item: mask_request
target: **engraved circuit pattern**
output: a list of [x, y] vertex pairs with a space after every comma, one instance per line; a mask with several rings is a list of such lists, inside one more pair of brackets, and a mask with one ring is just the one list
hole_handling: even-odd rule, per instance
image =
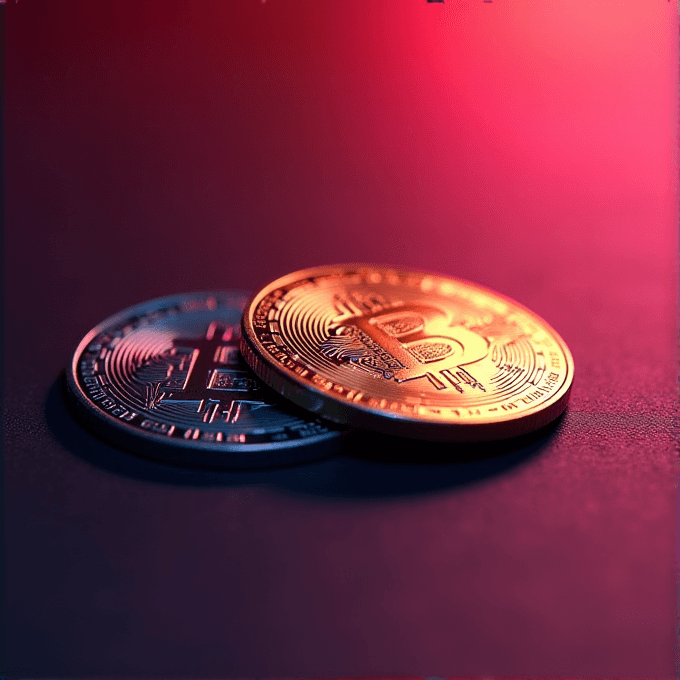
[[388, 413], [391, 420], [491, 425], [532, 415], [534, 426], [556, 416], [566, 405], [573, 373], [573, 362], [564, 342], [543, 320], [513, 301], [474, 284], [438, 276], [363, 265], [350, 265], [302, 271], [274, 282], [255, 297], [243, 321], [251, 353], [250, 364], [264, 377], [263, 362], [277, 368], [277, 389], [285, 389], [304, 406], [309, 401], [301, 390], [311, 389], [339, 422], [352, 423], [355, 416], [368, 424], [371, 414]]
[[185, 295], [154, 301], [120, 314], [97, 327], [83, 342], [76, 352], [69, 384], [74, 395], [93, 413], [114, 422], [116, 426], [170, 444], [215, 450], [265, 451], [274, 448], [295, 448], [306, 442], [337, 438], [338, 432], [313, 416], [308, 417], [286, 404], [257, 378], [241, 357], [239, 349], [241, 312], [246, 298], [226, 293]]

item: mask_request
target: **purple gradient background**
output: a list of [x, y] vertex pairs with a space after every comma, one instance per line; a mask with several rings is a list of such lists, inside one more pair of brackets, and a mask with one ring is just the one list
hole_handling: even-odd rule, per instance
[[[672, 3], [628, 0], [624, 6], [586, 0], [427, 3], [423, 0], [281, 0], [92, 2], [24, 0], [7, 5], [5, 151], [6, 182], [5, 307], [6, 660], [2, 670], [11, 677], [248, 677], [393, 675], [674, 676], [676, 597], [674, 556], [676, 368], [674, 355], [677, 199], [677, 10]], [[252, 290], [297, 268], [344, 261], [386, 262], [472, 279], [515, 298], [546, 318], [564, 336], [576, 359], [576, 378], [569, 410], [557, 427], [532, 444], [479, 460], [421, 465], [370, 460], [368, 439], [348, 455], [286, 470], [237, 474], [191, 473], [136, 458], [101, 443], [72, 422], [61, 401], [57, 378], [82, 335], [107, 315], [146, 299], [182, 291], [228, 288]]]

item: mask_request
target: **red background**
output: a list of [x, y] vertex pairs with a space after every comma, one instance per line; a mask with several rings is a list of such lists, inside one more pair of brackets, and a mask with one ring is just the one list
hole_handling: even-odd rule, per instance
[[[428, 4], [423, 0], [280, 0], [95, 2], [23, 0], [6, 4], [5, 428], [6, 538], [6, 673], [25, 676], [212, 677], [343, 675], [586, 675], [673, 676], [675, 633], [674, 509], [675, 311], [677, 195], [677, 8], [657, 0], [455, 1]], [[345, 261], [372, 261], [431, 270], [480, 282], [518, 300], [546, 318], [564, 337], [575, 356], [576, 376], [570, 409], [558, 425], [532, 442], [481, 451], [435, 450], [437, 460], [418, 464], [374, 459], [381, 440], [321, 463], [268, 472], [234, 474], [190, 473], [140, 459], [101, 443], [72, 422], [60, 398], [58, 376], [84, 332], [117, 310], [162, 294], [220, 288], [253, 289], [298, 268]]]

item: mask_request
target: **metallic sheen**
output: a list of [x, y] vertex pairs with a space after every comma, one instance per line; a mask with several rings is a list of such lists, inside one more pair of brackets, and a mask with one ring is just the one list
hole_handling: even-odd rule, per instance
[[247, 297], [241, 292], [210, 292], [165, 297], [135, 306], [105, 320], [86, 335], [75, 352], [67, 377], [69, 392], [78, 411], [105, 438], [140, 453], [166, 461], [213, 467], [244, 468], [291, 463], [326, 456], [339, 451], [341, 430], [283, 401], [254, 375], [243, 361], [238, 348], [241, 316]]
[[335, 422], [407, 436], [438, 441], [474, 441], [499, 439], [531, 432], [554, 420], [566, 407], [573, 376], [573, 359], [564, 341], [544, 320], [513, 300], [473, 283], [438, 275], [363, 264], [318, 267], [293, 273], [269, 284], [248, 303], [244, 314], [241, 347], [244, 358], [263, 380], [288, 399]]

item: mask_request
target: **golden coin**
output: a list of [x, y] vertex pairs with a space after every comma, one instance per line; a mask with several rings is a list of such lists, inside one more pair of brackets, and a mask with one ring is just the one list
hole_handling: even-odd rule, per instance
[[270, 283], [249, 302], [244, 313], [241, 352], [250, 366], [263, 381], [298, 405], [335, 422], [389, 433], [437, 441], [475, 441], [505, 438], [531, 432], [553, 421], [566, 407], [573, 377], [573, 359], [564, 341], [543, 319], [513, 300], [473, 283], [440, 275], [364, 264], [319, 267], [296, 272]]

